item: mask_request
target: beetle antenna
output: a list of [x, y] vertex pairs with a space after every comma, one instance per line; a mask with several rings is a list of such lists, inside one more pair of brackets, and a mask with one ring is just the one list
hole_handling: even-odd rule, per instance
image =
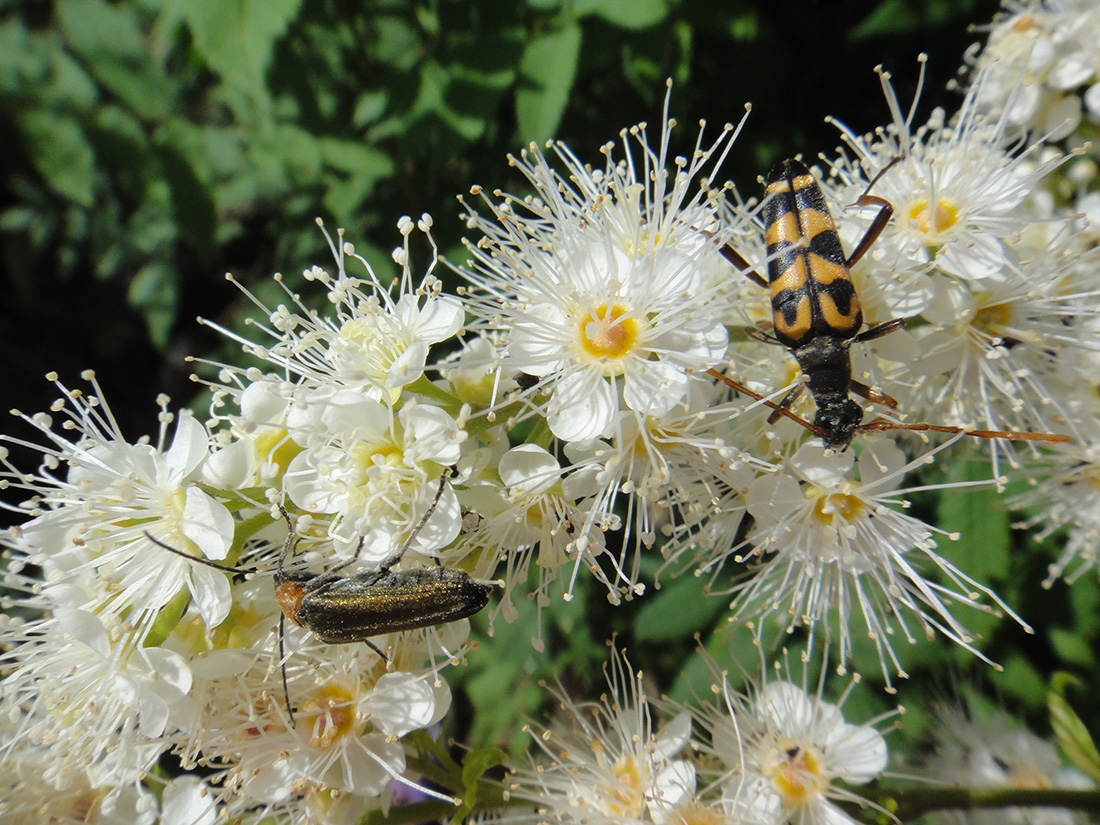
[[436, 493], [432, 502], [399, 550], [395, 554], [380, 565], [380, 570], [387, 570], [398, 563], [402, 558], [434, 512], [441, 498], [450, 469], [445, 469], [441, 476]]
[[194, 562], [197, 562], [224, 572], [233, 572], [242, 575], [254, 574], [256, 570], [247, 570], [227, 565], [223, 565], [207, 559], [184, 552], [158, 539], [146, 530], [144, 533], [145, 537], [163, 549]]
[[296, 729], [296, 719], [290, 701], [287, 675], [286, 671], [285, 634], [285, 614], [280, 611], [278, 630], [278, 641], [279, 657], [284, 695], [285, 706], [288, 712], [291, 725], [291, 728]]
[[294, 524], [288, 512], [280, 502], [277, 506], [287, 525], [288, 532], [279, 558], [277, 570], [277, 576], [285, 579], [285, 558], [297, 545], [300, 540], [295, 531]]

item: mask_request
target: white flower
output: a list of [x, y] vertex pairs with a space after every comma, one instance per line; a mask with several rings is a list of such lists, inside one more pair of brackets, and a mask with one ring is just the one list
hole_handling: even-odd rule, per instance
[[[92, 771], [75, 769], [66, 761], [63, 746], [36, 745], [23, 738], [14, 748], [7, 750], [0, 762], [0, 809], [5, 825], [37, 825], [43, 823], [62, 825], [87, 825], [91, 823], [121, 822], [130, 825], [153, 825], [158, 816], [156, 796], [137, 779], [120, 775], [109, 775], [99, 782]], [[0, 739], [7, 744], [18, 734], [9, 723], [0, 729]], [[171, 825], [185, 825], [176, 821]]]
[[[67, 411], [59, 401], [52, 411], [68, 413], [62, 429], [77, 433], [72, 441], [54, 432], [50, 416], [23, 417], [48, 439], [49, 446], [25, 444], [43, 454], [43, 463], [37, 475], [24, 474], [9, 465], [7, 474], [17, 487], [33, 495], [25, 509], [35, 517], [19, 528], [17, 545], [28, 561], [45, 568], [47, 580], [66, 579], [77, 586], [83, 577], [107, 577], [117, 592], [103, 607], [120, 613], [135, 608], [142, 612], [126, 615], [129, 622], [141, 626], [186, 585], [210, 626], [220, 623], [229, 610], [229, 593], [224, 575], [164, 551], [147, 538], [146, 531], [183, 552], [214, 560], [225, 559], [234, 538], [234, 521], [227, 507], [202, 487], [204, 465], [209, 456], [210, 439], [205, 427], [186, 412], [179, 417], [171, 447], [165, 447], [167, 427], [174, 417], [163, 411], [157, 444], [126, 442], [98, 394], [88, 397], [59, 385], [69, 404]], [[98, 393], [92, 372], [84, 375]]]
[[894, 216], [864, 263], [877, 274], [863, 281], [916, 282], [916, 275], [936, 271], [967, 281], [980, 281], [1003, 272], [1015, 263], [1007, 246], [1016, 235], [1025, 231], [1036, 216], [1021, 207], [1043, 178], [1067, 158], [1059, 153], [1036, 164], [1037, 143], [1020, 151], [1006, 134], [1002, 124], [979, 113], [975, 100], [982, 78], [971, 88], [960, 111], [949, 122], [943, 110], [936, 110], [924, 126], [912, 128], [915, 105], [904, 115], [885, 71], [880, 73], [892, 120], [886, 128], [861, 137], [839, 123], [843, 139], [856, 157], [839, 159], [831, 165], [852, 200], [866, 189], [868, 176], [887, 170], [874, 184], [873, 194], [893, 204]]
[[[602, 529], [592, 529], [582, 536], [583, 525], [590, 523], [589, 513], [577, 504], [593, 491], [593, 466], [563, 467], [546, 449], [534, 444], [524, 444], [509, 450], [494, 449], [460, 463], [463, 490], [459, 495], [464, 508], [477, 516], [476, 523], [463, 533], [462, 544], [476, 560], [477, 570], [489, 576], [504, 561], [504, 593], [500, 608], [509, 622], [518, 615], [512, 600], [517, 594], [527, 600], [528, 573], [533, 562], [538, 572], [538, 611], [548, 599], [551, 582], [559, 581], [568, 599], [578, 572], [583, 564], [613, 592], [616, 585], [607, 579], [596, 559], [606, 551]], [[573, 575], [561, 575], [572, 559]]]
[[759, 687], [753, 696], [730, 696], [726, 716], [719, 707], [703, 714], [712, 731], [711, 750], [729, 769], [724, 785], [725, 804], [731, 816], [766, 825], [789, 823], [796, 825], [839, 825], [856, 822], [830, 800], [864, 803], [858, 795], [833, 784], [837, 779], [853, 785], [865, 784], [881, 775], [887, 764], [887, 747], [880, 733], [871, 725], [860, 726], [846, 723], [839, 708], [789, 682], [777, 681]]
[[[222, 647], [194, 659], [197, 683], [192, 693], [198, 711], [188, 727], [173, 739], [186, 759], [224, 765], [224, 787], [239, 789], [251, 806], [283, 806], [306, 791], [329, 789], [366, 798], [382, 796], [392, 779], [406, 783], [404, 735], [436, 724], [450, 706], [450, 692], [437, 670], [462, 653], [468, 622], [412, 633], [378, 635], [372, 641], [387, 654], [387, 662], [360, 644], [325, 644], [305, 630], [287, 625], [285, 675], [290, 708], [284, 705], [283, 670], [271, 655], [277, 646], [278, 608], [265, 582], [244, 582], [232, 647]], [[217, 632], [199, 637], [183, 625], [169, 644], [198, 651], [224, 642], [225, 635]]]
[[[899, 408], [912, 421], [1012, 432], [1063, 430], [1068, 417], [1062, 400], [1089, 379], [1091, 371], [1081, 352], [1094, 348], [1098, 282], [1095, 263], [1083, 266], [1074, 220], [1056, 214], [1041, 189], [1047, 175], [1070, 156], [1057, 151], [1042, 151], [1039, 143], [1015, 145], [1004, 121], [984, 115], [976, 101], [988, 76], [980, 73], [954, 119], [937, 110], [923, 127], [912, 127], [915, 104], [905, 115], [884, 72], [881, 80], [893, 120], [888, 126], [862, 138], [841, 125], [844, 140], [855, 156], [831, 163], [849, 201], [867, 188], [867, 175], [882, 171], [872, 191], [894, 205], [894, 217], [853, 273], [865, 298], [890, 316], [911, 317], [906, 369], [894, 368], [884, 388], [902, 402]], [[902, 343], [900, 336], [890, 335], [886, 348]]]
[[[1055, 746], [1022, 727], [1003, 712], [982, 718], [963, 705], [941, 704], [933, 710], [936, 722], [932, 727], [935, 753], [924, 760], [924, 773], [938, 783], [975, 789], [1009, 789], [1092, 788], [1093, 784], [1080, 772], [1062, 766]], [[1009, 808], [945, 812], [936, 819], [953, 823], [964, 822], [976, 825], [1068, 825], [1088, 821], [1083, 814], [1064, 809], [1048, 808]]]
[[[1074, 131], [1081, 119], [1083, 98], [1094, 120], [1100, 115], [1095, 104], [1100, 86], [1100, 56], [1095, 45], [1100, 41], [1100, 12], [1090, 0], [1046, 0], [1006, 4], [1011, 13], [994, 22], [987, 42], [977, 56], [968, 60], [987, 76], [979, 100], [984, 109], [1002, 117], [1016, 129], [1044, 132], [1049, 140], [1060, 140]], [[1078, 91], [1086, 86], [1083, 96], [1078, 96]]]
[[[710, 147], [701, 148], [701, 138], [689, 159], [677, 158], [674, 178], [667, 169], [671, 128], [666, 102], [658, 150], [649, 147], [644, 123], [622, 134], [625, 158], [615, 162], [608, 144], [606, 168], [596, 171], [583, 164], [563, 144], [549, 144], [565, 169], [559, 173], [536, 146], [511, 161], [535, 187], [537, 198], [504, 197], [499, 203], [484, 199], [494, 218], [483, 218], [470, 209], [467, 222], [486, 236], [469, 246], [475, 271], [466, 274], [484, 293], [470, 305], [482, 324], [506, 334], [501, 368], [508, 374], [522, 372], [539, 378], [538, 392], [550, 396], [541, 404], [552, 432], [565, 441], [580, 441], [606, 434], [622, 405], [640, 415], [662, 417], [687, 397], [691, 373], [717, 366], [725, 351], [728, 336], [720, 318], [726, 292], [706, 271], [724, 268], [715, 239], [718, 195], [709, 187], [737, 131], [728, 125]], [[641, 157], [632, 154], [632, 137]]]
[[[392, 556], [426, 507], [436, 498], [441, 468], [452, 465], [459, 459], [461, 436], [456, 420], [440, 408], [408, 401], [395, 415], [392, 408], [357, 392], [343, 391], [316, 407], [313, 424], [297, 429], [295, 440], [307, 446], [289, 462], [283, 486], [290, 499], [308, 514], [332, 514], [329, 534], [345, 552], [354, 550], [362, 539], [361, 561], [378, 563]], [[446, 485], [431, 516], [417, 536], [417, 551], [431, 553], [449, 544], [459, 532], [460, 517], [454, 491]]]
[[1043, 456], [1030, 467], [1036, 477], [1034, 487], [1016, 498], [1014, 504], [1018, 509], [1031, 508], [1033, 513], [1021, 526], [1040, 528], [1035, 540], [1044, 541], [1057, 532], [1066, 530], [1066, 537], [1058, 559], [1049, 566], [1045, 586], [1049, 586], [1058, 578], [1064, 576], [1070, 584], [1097, 566], [1100, 561], [1100, 433], [1097, 428], [1100, 417], [1094, 392], [1090, 398], [1085, 394], [1073, 420], [1083, 422], [1074, 440]]
[[20, 707], [24, 712], [15, 735], [5, 740], [5, 751], [24, 743], [47, 744], [54, 755], [56, 778], [73, 769], [85, 771], [94, 785], [120, 785], [141, 780], [142, 774], [168, 746], [165, 737], [183, 720], [184, 700], [193, 679], [185, 659], [170, 650], [142, 646], [119, 620], [106, 620], [85, 610], [59, 608], [48, 618], [8, 631], [5, 641], [19, 644], [2, 658], [5, 668], [16, 666], [2, 684], [0, 695], [5, 711]]
[[[344, 242], [342, 230], [338, 232], [338, 246], [327, 236], [338, 268], [335, 276], [316, 266], [304, 271], [305, 278], [327, 286], [334, 318], [311, 310], [288, 292], [292, 305], [278, 305], [273, 311], [251, 296], [252, 300], [269, 314], [267, 334], [275, 341], [266, 346], [242, 338], [210, 321], [203, 322], [243, 344], [245, 351], [274, 364], [299, 381], [314, 387], [314, 401], [322, 395], [351, 389], [381, 400], [422, 378], [430, 346], [454, 336], [462, 328], [465, 314], [461, 303], [454, 297], [441, 295], [441, 284], [431, 272], [437, 262], [437, 250], [430, 234], [431, 218], [425, 215], [415, 224], [406, 216], [397, 223], [405, 244], [393, 252], [394, 259], [402, 268], [401, 278], [395, 280], [397, 300], [382, 286], [366, 261], [355, 253], [352, 244]], [[433, 257], [419, 286], [413, 283], [410, 265], [409, 238], [415, 227], [422, 231], [431, 245]], [[359, 261], [365, 269], [365, 279], [351, 277], [344, 268], [347, 254]], [[226, 366], [229, 374], [240, 371]]]
[[[990, 613], [995, 609], [978, 600], [983, 595], [1026, 628], [1026, 624], [994, 594], [934, 551], [936, 528], [901, 512], [907, 505], [897, 488], [906, 474], [929, 462], [946, 444], [908, 463], [899, 448], [884, 438], [865, 442], [858, 461], [858, 479], [852, 471], [856, 462], [852, 452], [834, 453], [813, 442], [802, 446], [790, 460], [787, 472], [761, 476], [749, 486], [744, 499], [755, 522], [745, 542], [754, 549], [733, 558], [738, 562], [756, 559], [731, 587], [736, 615], [787, 615], [787, 630], [804, 624], [815, 634], [818, 621], [824, 623], [826, 641], [833, 637], [832, 620], [835, 616], [839, 662], [846, 663], [851, 654], [851, 634], [862, 623], [875, 647], [889, 689], [891, 666], [905, 676], [890, 641], [898, 627], [910, 644], [917, 641], [908, 623], [915, 620], [925, 637], [938, 632], [982, 657], [972, 645], [973, 639], [951, 613], [951, 605], [958, 602]], [[927, 579], [920, 565], [930, 562], [951, 584]]]
[[690, 762], [676, 758], [690, 742], [691, 715], [682, 712], [656, 733], [642, 684], [642, 674], [630, 675], [628, 661], [615, 652], [607, 680], [612, 694], [596, 705], [577, 705], [564, 696], [559, 696], [566, 716], [556, 728], [534, 736], [543, 756], [528, 768], [512, 767], [509, 785], [513, 797], [529, 800], [559, 821], [582, 823], [665, 822], [674, 807], [695, 795], [695, 770]]

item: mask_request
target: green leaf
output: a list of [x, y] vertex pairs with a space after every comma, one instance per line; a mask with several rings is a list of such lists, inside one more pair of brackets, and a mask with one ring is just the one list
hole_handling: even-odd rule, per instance
[[173, 111], [177, 88], [147, 49], [137, 4], [109, 4], [100, 0], [68, 0], [56, 6], [61, 29], [70, 46], [82, 59], [89, 72], [134, 112], [145, 119], [161, 118]]
[[1052, 647], [1061, 662], [1085, 668], [1096, 667], [1096, 654], [1093, 640], [1088, 637], [1082, 636], [1078, 628], [1071, 630], [1064, 628], [1052, 627], [1047, 631]]
[[171, 329], [177, 313], [179, 295], [174, 270], [159, 261], [153, 261], [142, 267], [135, 276], [129, 287], [129, 303], [142, 311], [149, 331], [149, 335], [154, 345], [161, 349], [166, 346], [170, 338]]
[[[421, 82], [414, 108], [415, 118], [422, 118], [429, 114], [435, 115], [448, 127], [467, 141], [475, 140], [483, 134], [486, 124], [482, 118], [457, 111], [451, 104], [450, 97], [453, 78], [446, 68], [433, 61], [426, 61], [421, 70]], [[430, 133], [431, 129], [430, 123], [426, 128], [426, 133]]]
[[347, 173], [365, 178], [373, 184], [375, 180], [394, 176], [394, 164], [386, 153], [365, 145], [359, 141], [345, 141], [332, 138], [327, 138], [320, 141], [321, 154], [325, 163]]
[[630, 30], [639, 30], [655, 26], [667, 18], [669, 11], [667, 0], [576, 0], [572, 9], [577, 16], [595, 15], [618, 27]]
[[202, 261], [208, 262], [213, 254], [216, 220], [215, 205], [212, 192], [199, 176], [186, 155], [175, 146], [158, 147], [157, 153], [160, 163], [160, 168], [169, 187], [172, 212], [181, 237], [186, 240]]
[[[991, 486], [954, 490], [941, 496], [937, 508], [937, 526], [946, 531], [959, 534], [959, 540], [954, 542], [940, 542], [939, 552], [976, 580], [986, 582], [992, 579], [1005, 579], [1010, 567], [1011, 524], [1003, 503], [1003, 497]], [[948, 470], [946, 484], [982, 481], [989, 479], [989, 465], [980, 461], [968, 461], [964, 459], [956, 462]]]
[[379, 120], [385, 113], [389, 100], [389, 96], [385, 90], [364, 90], [359, 94], [351, 120], [352, 124], [357, 128], [362, 128]]
[[345, 174], [341, 182], [332, 181], [326, 194], [325, 205], [334, 216], [350, 217], [373, 192], [378, 182], [392, 178], [395, 172], [393, 162], [386, 153], [360, 142], [329, 138], [320, 140], [323, 162]]
[[727, 608], [728, 598], [704, 595], [703, 590], [709, 579], [685, 574], [662, 586], [659, 592], [647, 594], [647, 599], [637, 613], [633, 626], [636, 639], [641, 642], [658, 642], [681, 641], [710, 626]]
[[[1041, 707], [1045, 689], [1045, 674], [1041, 674], [1022, 651], [1013, 651], [1000, 663], [1003, 667], [1003, 674], [997, 682], [1006, 697], [1011, 697], [1017, 704], [1034, 709]], [[959, 656], [957, 660], [961, 668], [974, 662], [972, 656], [965, 657]]]
[[462, 770], [463, 793], [462, 795], [463, 803], [455, 812], [451, 819], [452, 825], [459, 825], [465, 818], [467, 814], [478, 808], [479, 796], [479, 783], [484, 774], [490, 769], [504, 764], [506, 760], [506, 754], [498, 748], [481, 748], [469, 752], [463, 761]]
[[57, 116], [45, 109], [27, 111], [19, 121], [28, 152], [36, 168], [57, 193], [87, 209], [93, 205], [96, 178], [95, 157], [86, 135], [78, 124], [70, 118]]
[[1052, 726], [1062, 750], [1074, 765], [1094, 781], [1100, 783], [1100, 753], [1086, 727], [1064, 696], [1065, 691], [1070, 685], [1081, 686], [1081, 681], [1066, 672], [1058, 672], [1052, 676], [1048, 698], [1048, 704]]
[[571, 24], [537, 36], [528, 43], [520, 64], [521, 86], [516, 95], [516, 107], [519, 137], [525, 142], [532, 141], [540, 142], [552, 137], [558, 128], [573, 85], [580, 51], [582, 35], [580, 25]]
[[299, 13], [303, 0], [186, 0], [183, 5], [187, 22], [193, 35], [195, 47], [210, 67], [227, 83], [245, 91], [255, 100], [266, 100], [268, 95], [265, 83], [265, 75], [271, 61], [276, 43]]
[[422, 50], [421, 37], [417, 30], [409, 21], [397, 16], [377, 16], [371, 21], [374, 32], [374, 48], [371, 55], [373, 59], [392, 66], [399, 71], [411, 71], [421, 58]]
[[908, 0], [883, 0], [866, 18], [850, 30], [848, 40], [855, 41], [876, 37], [909, 33], [916, 29], [926, 29], [931, 27], [948, 25], [957, 20], [960, 28], [972, 19], [974, 4], [971, 0], [924, 0], [920, 3], [913, 3]]

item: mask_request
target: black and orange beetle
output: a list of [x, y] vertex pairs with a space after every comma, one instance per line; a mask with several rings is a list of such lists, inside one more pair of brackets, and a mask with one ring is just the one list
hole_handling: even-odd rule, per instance
[[[852, 254], [846, 257], [822, 189], [808, 168], [798, 159], [783, 160], [767, 175], [764, 215], [769, 278], [765, 279], [728, 243], [721, 252], [747, 278], [771, 291], [773, 336], [750, 327], [746, 334], [758, 340], [787, 347], [800, 366], [805, 380], [776, 405], [712, 369], [709, 373], [737, 390], [764, 403], [774, 411], [768, 420], [773, 423], [782, 415], [795, 420], [822, 438], [825, 447], [842, 451], [848, 448], [857, 432], [896, 429], [961, 433], [980, 437], [1065, 442], [1068, 435], [984, 430], [926, 424], [904, 424], [880, 419], [863, 424], [864, 409], [849, 396], [851, 392], [894, 410], [898, 403], [888, 395], [852, 378], [850, 346], [878, 338], [902, 328], [905, 319], [894, 319], [863, 330], [863, 313], [850, 271], [876, 241], [892, 217], [894, 207], [885, 199], [869, 194], [876, 181], [899, 161], [900, 156], [881, 170], [854, 204], [858, 206], [877, 206], [879, 211]], [[814, 398], [817, 409], [812, 425], [788, 409], [805, 386]]]

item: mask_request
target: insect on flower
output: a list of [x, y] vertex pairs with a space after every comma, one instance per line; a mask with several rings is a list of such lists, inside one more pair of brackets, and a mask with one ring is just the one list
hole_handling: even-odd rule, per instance
[[[906, 424], [879, 419], [863, 424], [864, 409], [848, 395], [852, 393], [894, 410], [898, 404], [892, 397], [852, 378], [850, 345], [875, 339], [902, 328], [905, 319], [894, 319], [863, 330], [862, 308], [849, 271], [869, 250], [889, 222], [894, 210], [889, 201], [870, 194], [873, 185], [902, 157], [897, 157], [880, 171], [857, 200], [856, 206], [876, 206], [880, 209], [852, 254], [846, 257], [821, 188], [808, 168], [796, 158], [783, 161], [768, 174], [764, 214], [768, 260], [767, 281], [728, 243], [721, 253], [747, 278], [771, 291], [774, 336], [751, 327], [745, 332], [761, 342], [785, 346], [799, 364], [805, 378], [777, 405], [712, 369], [707, 373], [772, 408], [769, 424], [786, 415], [822, 438], [827, 448], [845, 451], [857, 432], [875, 432], [893, 429], [963, 433], [977, 437], [1056, 442], [1068, 441], [1068, 436], [1056, 434], [983, 430], [920, 423]], [[808, 387], [818, 408], [812, 425], [788, 409], [804, 388]]]
[[[340, 572], [356, 561], [364, 545], [361, 537], [353, 557], [320, 574], [286, 571], [285, 560], [302, 540], [295, 533], [288, 512], [280, 507], [289, 528], [274, 576], [276, 598], [282, 611], [279, 621], [278, 639], [285, 701], [293, 725], [295, 717], [290, 704], [285, 665], [285, 619], [307, 629], [325, 643], [338, 644], [363, 642], [385, 660], [386, 656], [369, 638], [377, 635], [424, 628], [457, 621], [474, 615], [486, 606], [494, 583], [475, 580], [462, 570], [439, 566], [403, 571], [391, 570], [401, 560], [436, 508], [445, 486], [445, 471], [432, 503], [398, 551], [374, 570], [343, 577]], [[188, 555], [147, 533], [149, 539], [166, 550], [218, 569], [243, 574], [255, 572], [221, 565]]]

